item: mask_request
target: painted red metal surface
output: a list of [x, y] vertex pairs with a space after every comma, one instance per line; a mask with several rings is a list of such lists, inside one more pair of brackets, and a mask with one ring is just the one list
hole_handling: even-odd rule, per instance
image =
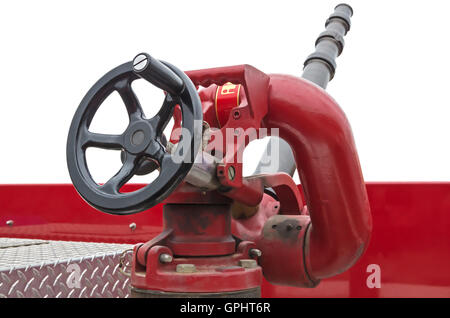
[[[261, 293], [265, 297], [450, 297], [450, 183], [367, 183], [367, 190], [373, 217], [373, 229], [371, 241], [366, 251], [359, 261], [345, 273], [329, 279], [323, 279], [319, 285], [314, 288], [299, 288], [273, 285], [264, 280]], [[162, 231], [162, 210], [160, 205], [148, 211], [128, 216], [115, 216], [98, 212], [83, 201], [70, 183], [57, 185], [0, 185], [0, 236], [63, 240], [130, 243], [145, 242]], [[371, 264], [378, 264], [381, 270], [380, 274], [381, 288], [368, 288], [367, 283], [370, 273], [366, 271]], [[129, 228], [129, 224], [134, 222], [137, 226], [134, 232]], [[11, 226], [6, 225], [7, 220], [12, 220], [15, 224]]]
[[[263, 296], [268, 297], [450, 297], [450, 275], [448, 270], [450, 266], [450, 183], [367, 183], [367, 190], [373, 217], [373, 229], [371, 241], [366, 251], [359, 261], [351, 268], [347, 272], [329, 279], [324, 279], [316, 288], [308, 289], [301, 289], [277, 286], [264, 282], [263, 287]], [[378, 265], [380, 269], [380, 288], [369, 288], [367, 282], [373, 272], [368, 271], [371, 265]]]
[[[187, 72], [195, 85], [208, 86], [201, 95], [205, 119], [211, 128], [218, 128], [210, 131], [213, 146], [217, 153], [223, 153], [223, 161], [217, 167], [217, 176], [223, 188], [223, 194], [248, 207], [265, 208], [273, 212], [275, 207], [268, 204], [258, 206], [263, 198], [264, 179], [270, 182], [266, 185], [275, 189], [277, 185], [286, 187], [289, 183], [280, 181], [284, 175], [242, 177], [242, 161], [243, 149], [249, 142], [244, 133], [251, 129], [268, 128], [279, 129], [279, 136], [288, 142], [293, 149], [307, 205], [307, 212], [295, 186], [287, 187], [288, 198], [281, 199], [283, 207], [279, 211], [290, 215], [273, 215], [269, 219], [259, 218], [257, 223], [264, 227], [247, 227], [246, 235], [253, 239], [247, 245], [254, 245], [263, 251], [260, 262], [263, 266], [266, 279], [272, 283], [295, 286], [314, 287], [322, 279], [337, 275], [347, 270], [362, 256], [368, 245], [372, 224], [368, 198], [350, 126], [343, 112], [332, 98], [323, 90], [307, 81], [292, 76], [280, 75], [267, 75], [248, 65], [235, 66]], [[144, 289], [185, 292], [229, 291], [239, 289], [248, 289], [256, 286], [261, 269], [249, 271], [245, 274], [238, 271], [219, 272], [209, 267], [211, 262], [228, 265], [240, 257], [231, 235], [231, 210], [219, 208], [214, 200], [215, 208], [205, 203], [193, 206], [166, 205], [164, 215], [164, 230], [161, 235], [135, 248], [135, 262], [132, 278], [133, 286]], [[173, 267], [181, 257], [189, 257], [189, 263], [195, 263], [206, 270], [190, 275], [177, 275]], [[243, 91], [236, 90], [229, 94], [236, 101], [235, 108], [223, 98], [223, 90], [229, 91], [230, 83], [242, 84]], [[162, 252], [176, 256], [172, 264], [159, 264], [159, 257]], [[209, 290], [208, 282], [211, 278], [223, 279], [223, 283]], [[187, 192], [177, 191], [178, 203], [186, 203], [184, 196], [193, 196]], [[59, 227], [52, 230], [52, 235], [61, 235]], [[129, 226], [129, 231], [136, 232], [137, 226]], [[198, 191], [193, 191], [198, 197], [203, 195]], [[267, 217], [271, 213], [256, 213]], [[91, 235], [90, 242], [99, 238]], [[240, 238], [239, 232], [232, 232], [236, 237]], [[214, 115], [210, 114], [214, 103]], [[219, 137], [227, 136], [218, 143]], [[152, 238], [148, 235], [144, 242]]]
[[[269, 76], [250, 65], [236, 65], [236, 66], [213, 68], [185, 72], [195, 85], [205, 87], [199, 94], [202, 102], [203, 114], [203, 120], [216, 129], [210, 131], [211, 137], [207, 151], [214, 149], [216, 156], [223, 159], [217, 168], [218, 177], [223, 186], [234, 188], [240, 188], [240, 191], [249, 194], [246, 196], [241, 195], [240, 200], [248, 200], [245, 204], [255, 207], [262, 198], [251, 191], [251, 187], [243, 183], [242, 165], [244, 148], [249, 141], [245, 136], [244, 132], [251, 128], [254, 132], [261, 127], [262, 120], [268, 110], [268, 92]], [[220, 104], [225, 108], [219, 108], [216, 97], [218, 90], [222, 91], [223, 86], [228, 83], [239, 84], [243, 86], [239, 91], [239, 106], [229, 109], [230, 104], [224, 102], [219, 98]], [[226, 172], [232, 166], [235, 177], [230, 179]]]
[[[173, 255], [172, 250], [166, 246], [158, 245], [153, 246], [145, 253], [146, 257], [145, 266], [136, 261], [133, 261], [131, 277], [131, 283], [134, 288], [149, 290], [155, 290], [169, 292], [185, 292], [213, 293], [228, 292], [256, 288], [261, 286], [262, 276], [261, 267], [257, 266], [253, 268], [246, 268], [235, 266], [240, 260], [249, 258], [249, 250], [256, 245], [250, 242], [241, 242], [238, 247], [236, 252], [230, 255], [226, 255], [217, 257], [174, 257], [172, 262], [168, 264], [162, 264], [159, 260], [160, 254], [166, 254]], [[191, 264], [196, 266], [196, 273], [177, 273], [176, 266], [183, 264]], [[142, 248], [139, 245], [134, 247], [134, 255], [139, 255]]]
[[287, 141], [293, 150], [301, 181], [304, 186], [304, 192], [312, 224], [308, 230], [305, 247], [307, 271], [315, 279], [327, 278], [343, 272], [352, 266], [364, 252], [369, 241], [372, 225], [369, 204], [355, 144], [350, 126], [344, 113], [333, 99], [321, 88], [305, 80], [293, 76], [281, 75], [270, 75], [269, 111], [264, 120], [265, 126], [272, 128], [279, 128], [280, 137]]
[[213, 256], [234, 254], [236, 245], [231, 232], [231, 216], [229, 204], [204, 204], [200, 205], [186, 204], [168, 204], [163, 207], [164, 225], [164, 229], [172, 229], [172, 235], [168, 237], [164, 245], [170, 248], [174, 254], [186, 256]]
[[[225, 126], [230, 118], [230, 114], [233, 108], [239, 106], [240, 102], [240, 95], [241, 85], [239, 84], [227, 83], [224, 85], [216, 88], [215, 101], [215, 108], [217, 119], [219, 124], [219, 128]], [[232, 116], [235, 117], [241, 114], [237, 112]]]
[[[279, 136], [288, 142], [293, 150], [302, 183], [311, 220], [311, 224], [304, 235], [305, 270], [313, 281], [334, 276], [343, 272], [352, 266], [364, 252], [369, 242], [372, 224], [369, 204], [355, 144], [350, 126], [345, 115], [336, 102], [322, 89], [308, 81], [293, 76], [281, 75], [267, 75], [248, 65], [236, 66], [186, 72], [196, 85], [208, 86], [213, 84], [222, 85], [229, 82], [243, 85], [244, 90], [240, 95], [242, 100], [238, 107], [221, 109], [217, 107], [218, 96], [217, 92], [223, 90], [224, 86], [205, 88], [209, 92], [201, 95], [204, 112], [204, 120], [211, 120], [210, 127], [215, 122], [220, 123], [220, 136], [227, 136], [225, 130], [231, 128], [233, 132], [239, 127], [245, 131], [249, 128], [257, 129], [261, 127], [279, 129]], [[218, 166], [218, 175], [221, 183], [232, 188], [240, 196], [234, 198], [250, 206], [257, 206], [262, 196], [248, 190], [259, 188], [246, 183], [242, 176], [242, 157], [235, 152], [229, 152], [230, 145], [233, 149], [238, 145], [245, 148], [246, 142], [235, 142], [234, 138], [227, 138], [221, 151], [226, 148], [224, 163]], [[227, 169], [231, 166], [236, 168], [236, 179], [227, 181]], [[224, 127], [222, 125], [226, 116], [230, 117]], [[216, 120], [210, 110], [215, 103], [214, 113]], [[285, 276], [285, 283], [289, 282], [291, 277]], [[240, 116], [234, 116], [234, 112], [239, 112]]]
[[[117, 216], [105, 214], [89, 206], [78, 194], [72, 184], [43, 184], [41, 185], [0, 185], [0, 236], [10, 237], [37, 238], [52, 240], [68, 240], [92, 242], [133, 243], [144, 242], [160, 233], [162, 222], [162, 205], [155, 206], [150, 211], [128, 216]], [[135, 190], [143, 185], [126, 185], [125, 191]], [[14, 222], [12, 226], [4, 225], [10, 220]], [[136, 223], [136, 228], [130, 227], [132, 223]]]
[[266, 221], [257, 242], [257, 247], [261, 250], [262, 255], [259, 259], [259, 263], [263, 269], [264, 277], [271, 283], [287, 286], [306, 287], [315, 287], [320, 281], [311, 277], [306, 270], [309, 267], [304, 263], [308, 261], [304, 247], [307, 243], [305, 242], [307, 230], [310, 225], [310, 218], [306, 215], [275, 215]]

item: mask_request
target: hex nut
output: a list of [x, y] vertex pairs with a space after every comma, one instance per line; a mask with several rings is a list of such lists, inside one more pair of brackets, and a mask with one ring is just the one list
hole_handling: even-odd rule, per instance
[[253, 259], [242, 259], [240, 260], [239, 261], [239, 265], [244, 268], [248, 269], [255, 268], [258, 266], [257, 261]]
[[176, 272], [181, 273], [192, 273], [196, 272], [196, 266], [193, 264], [178, 264], [176, 267]]

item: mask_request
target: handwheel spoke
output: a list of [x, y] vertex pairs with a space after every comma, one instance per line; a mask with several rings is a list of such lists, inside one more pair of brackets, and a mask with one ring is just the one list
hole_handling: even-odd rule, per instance
[[166, 154], [165, 149], [159, 142], [155, 140], [156, 141], [151, 142], [147, 149], [145, 151], [145, 155], [146, 155], [152, 159], [156, 160], [160, 166], [165, 155]]
[[116, 89], [123, 101], [126, 107], [129, 117], [130, 121], [132, 121], [143, 118], [144, 116], [143, 110], [137, 97], [132, 89], [130, 81], [126, 79], [116, 84]]
[[137, 168], [137, 158], [135, 155], [127, 154], [127, 158], [119, 172], [104, 184], [101, 188], [104, 192], [112, 194], [117, 194], [122, 186], [132, 178]]
[[107, 134], [93, 133], [88, 131], [84, 131], [81, 141], [82, 147], [95, 147], [104, 149], [115, 150], [119, 150], [123, 148], [123, 135], [113, 135]]
[[[134, 61], [125, 63], [113, 69], [96, 82], [82, 100], [72, 120], [67, 143], [67, 162], [71, 179], [78, 193], [92, 206], [104, 212], [119, 215], [126, 215], [146, 210], [166, 199], [183, 181], [194, 163], [188, 161], [190, 152], [201, 148], [201, 132], [194, 124], [203, 120], [202, 107], [196, 87], [183, 71], [168, 63], [159, 61], [147, 55], [147, 62], [151, 62], [151, 67], [140, 68]], [[126, 108], [130, 120], [126, 129], [121, 133], [90, 133], [89, 129], [97, 112], [108, 97], [117, 92]], [[121, 167], [109, 175], [108, 179], [99, 184], [94, 178], [93, 166], [88, 164], [89, 147], [95, 147], [122, 151], [126, 154]], [[139, 101], [139, 94], [133, 90], [133, 81], [143, 79], [168, 92], [161, 109], [155, 117], [146, 117]], [[136, 174], [150, 174], [155, 168], [160, 171], [151, 184], [134, 191], [122, 191]], [[176, 128], [183, 128], [183, 138], [172, 152], [171, 144], [164, 141], [164, 129], [173, 117]], [[175, 121], [181, 115], [178, 111], [174, 114], [176, 105], [180, 105], [182, 121]], [[178, 148], [185, 143], [186, 149]], [[113, 110], [106, 108], [107, 112]]]
[[149, 121], [155, 131], [160, 132], [162, 133], [172, 116], [174, 109], [175, 105], [177, 104], [170, 95], [171, 94], [167, 94], [165, 98], [162, 106], [158, 113], [152, 118]]

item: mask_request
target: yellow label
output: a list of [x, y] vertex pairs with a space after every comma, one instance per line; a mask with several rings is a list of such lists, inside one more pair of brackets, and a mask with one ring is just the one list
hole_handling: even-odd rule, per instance
[[236, 93], [235, 90], [237, 86], [231, 83], [226, 83], [226, 84], [222, 86], [221, 93], [221, 95], [225, 95], [234, 94]]

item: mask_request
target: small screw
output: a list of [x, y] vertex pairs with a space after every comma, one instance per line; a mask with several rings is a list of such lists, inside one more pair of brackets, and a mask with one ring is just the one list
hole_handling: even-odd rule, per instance
[[232, 180], [230, 181], [234, 180], [235, 176], [235, 168], [233, 166], [229, 166], [228, 169], [228, 176], [229, 180]]
[[136, 223], [132, 223], [128, 225], [130, 226], [128, 227], [132, 230], [130, 231], [134, 231], [135, 230], [137, 226]]
[[171, 263], [173, 261], [173, 257], [171, 255], [164, 253], [159, 256], [159, 261], [162, 263]]
[[261, 250], [254, 248], [249, 250], [249, 255], [253, 257], [261, 257], [262, 253]]
[[233, 115], [234, 119], [239, 119], [240, 117], [240, 113], [237, 109], [236, 111], [234, 111]]
[[7, 222], [6, 220], [6, 225], [11, 226], [15, 225], [14, 224], [14, 221], [12, 220], [8, 220]]
[[133, 67], [135, 71], [141, 71], [147, 67], [149, 60], [148, 62], [148, 58], [146, 54], [141, 53], [136, 56], [133, 61]]

